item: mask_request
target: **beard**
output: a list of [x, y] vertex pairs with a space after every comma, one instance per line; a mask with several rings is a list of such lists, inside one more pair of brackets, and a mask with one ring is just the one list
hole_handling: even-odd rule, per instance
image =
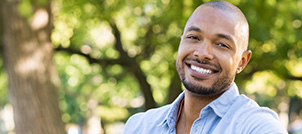
[[[201, 86], [203, 85], [194, 84], [191, 82], [185, 77], [184, 69], [177, 61], [176, 65], [177, 71], [180, 78], [183, 84], [187, 90], [195, 94], [200, 95], [214, 95], [222, 92], [226, 90], [233, 82], [236, 74], [235, 73], [232, 75], [231, 76], [225, 75], [220, 78], [217, 78], [211, 86], [209, 87]], [[191, 76], [195, 79], [199, 81], [201, 81], [201, 79], [193, 76]], [[227, 71], [226, 74], [229, 74]]]

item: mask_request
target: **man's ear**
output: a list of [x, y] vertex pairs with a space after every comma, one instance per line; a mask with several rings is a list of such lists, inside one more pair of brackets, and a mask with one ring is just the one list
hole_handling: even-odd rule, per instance
[[244, 52], [243, 53], [241, 59], [237, 68], [236, 74], [237, 73], [238, 74], [239, 73], [245, 68], [249, 61], [251, 57], [252, 52], [250, 51], [252, 50], [248, 50]]

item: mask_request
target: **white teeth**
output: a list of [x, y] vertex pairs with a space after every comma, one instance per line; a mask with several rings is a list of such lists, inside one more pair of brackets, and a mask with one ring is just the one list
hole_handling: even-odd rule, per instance
[[200, 68], [196, 66], [192, 65], [191, 64], [191, 68], [196, 71], [200, 73], [207, 74], [213, 73], [211, 70]]

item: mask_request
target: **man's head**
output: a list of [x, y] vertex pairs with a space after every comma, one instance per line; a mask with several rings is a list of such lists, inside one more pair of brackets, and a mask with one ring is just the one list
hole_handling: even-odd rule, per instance
[[199, 95], [213, 95], [221, 93], [228, 89], [234, 81], [236, 73], [240, 73], [247, 64], [251, 56], [251, 52], [247, 51], [249, 31], [247, 20], [241, 11], [233, 5], [224, 1], [212, 1], [199, 6], [191, 15], [186, 24], [179, 47], [176, 65], [178, 73], [186, 89], [189, 91]]

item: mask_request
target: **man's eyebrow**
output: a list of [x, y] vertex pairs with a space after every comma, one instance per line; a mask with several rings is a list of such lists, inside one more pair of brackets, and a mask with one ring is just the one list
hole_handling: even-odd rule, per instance
[[199, 27], [192, 26], [190, 27], [185, 31], [187, 32], [194, 31], [198, 32], [202, 32], [201, 29], [197, 28]]
[[[233, 38], [230, 36], [226, 34], [217, 34], [216, 36], [220, 38], [223, 38], [229, 41], [234, 42]], [[187, 32], [193, 31], [200, 32], [202, 33], [203, 31], [199, 28], [195, 26], [193, 26], [189, 27], [186, 31]]]
[[223, 38], [232, 42], [234, 42], [233, 38], [231, 36], [224, 34], [218, 34], [216, 35], [220, 38]]

